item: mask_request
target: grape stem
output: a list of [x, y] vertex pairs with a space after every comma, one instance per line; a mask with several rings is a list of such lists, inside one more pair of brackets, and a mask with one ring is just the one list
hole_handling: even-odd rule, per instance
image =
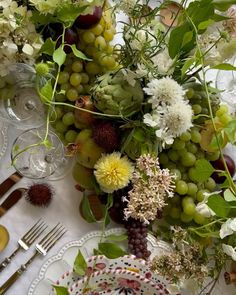
[[227, 173], [230, 184], [233, 192], [236, 194], [236, 187], [231, 176], [229, 172], [228, 167], [224, 158], [222, 150], [220, 145], [219, 140], [217, 136], [217, 130], [214, 119], [211, 104], [209, 92], [206, 80], [206, 76], [204, 68], [205, 68], [205, 63], [203, 54], [197, 38], [198, 34], [198, 31], [194, 23], [185, 10], [185, 12], [186, 16], [192, 25], [196, 34], [196, 40], [197, 48], [200, 53], [200, 58], [202, 72], [203, 78], [203, 82], [207, 97], [208, 104], [211, 120], [213, 126], [217, 144], [224, 166], [225, 170]]

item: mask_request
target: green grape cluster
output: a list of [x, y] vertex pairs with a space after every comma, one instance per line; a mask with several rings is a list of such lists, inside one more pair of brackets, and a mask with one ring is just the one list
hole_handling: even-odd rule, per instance
[[[190, 82], [185, 85], [186, 89], [187, 89], [186, 94], [187, 98], [188, 98], [193, 110], [195, 116], [196, 115], [202, 114], [204, 115], [208, 115], [210, 114], [209, 110], [209, 106], [206, 92], [204, 86], [202, 84], [194, 82]], [[210, 93], [210, 99], [212, 111], [214, 116], [216, 112], [219, 108], [220, 101], [219, 96], [215, 93]], [[202, 123], [207, 119], [203, 117], [199, 117], [199, 118], [195, 120], [195, 123]]]
[[[72, 54], [67, 55], [66, 60], [59, 75], [57, 94], [55, 98], [56, 101], [74, 105], [81, 95], [88, 95], [97, 75], [102, 74], [117, 67], [117, 63], [113, 51], [113, 47], [110, 43], [113, 39], [116, 31], [109, 10], [103, 12], [103, 15], [99, 23], [94, 27], [88, 30], [78, 30], [79, 43], [77, 47], [91, 60], [87, 61], [82, 60]], [[56, 106], [51, 115], [51, 122], [56, 132], [65, 145], [75, 142], [75, 140], [81, 127], [76, 120], [73, 108], [62, 106]]]
[[200, 183], [196, 182], [193, 174], [196, 161], [202, 158], [212, 161], [217, 160], [220, 156], [219, 152], [209, 153], [203, 151], [199, 144], [201, 140], [201, 134], [199, 128], [193, 127], [191, 130], [184, 133], [178, 138], [176, 138], [173, 144], [169, 149], [162, 152], [159, 156], [160, 163], [163, 168], [168, 168], [176, 176], [175, 183], [176, 187], [175, 190], [175, 194], [164, 211], [164, 214], [175, 220], [179, 219], [184, 223], [192, 222], [193, 221], [198, 224], [205, 224], [205, 218], [196, 211], [196, 207], [197, 203], [203, 201], [205, 192], [213, 192], [216, 188], [216, 184], [213, 178], [209, 177], [207, 181]]

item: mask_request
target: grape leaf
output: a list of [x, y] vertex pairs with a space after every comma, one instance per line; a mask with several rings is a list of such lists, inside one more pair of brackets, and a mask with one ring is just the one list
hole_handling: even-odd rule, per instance
[[87, 57], [86, 56], [84, 53], [77, 49], [75, 44], [71, 45], [70, 46], [72, 50], [74, 55], [79, 58], [85, 60], [90, 61], [93, 60]]
[[236, 67], [230, 64], [226, 63], [223, 63], [216, 65], [210, 68], [215, 69], [229, 71], [236, 71]]
[[55, 41], [54, 41], [50, 38], [46, 39], [46, 40], [42, 46], [40, 50], [40, 53], [42, 53], [52, 56], [54, 52], [55, 48]]
[[230, 189], [226, 189], [224, 192], [224, 199], [228, 202], [236, 201], [236, 198], [235, 193], [234, 195]]
[[52, 98], [53, 94], [53, 91], [51, 83], [50, 79], [39, 91], [39, 93], [40, 97], [43, 103], [52, 101], [53, 97]]
[[55, 62], [60, 66], [64, 64], [66, 57], [66, 53], [64, 51], [63, 46], [61, 46], [59, 47], [55, 50], [53, 54], [53, 58], [54, 62]]
[[86, 272], [87, 266], [87, 264], [80, 250], [79, 250], [76, 258], [74, 262], [74, 264], [73, 268], [76, 273], [81, 276], [84, 276]]
[[112, 234], [108, 236], [107, 235], [106, 240], [121, 242], [120, 241], [128, 240], [127, 239], [127, 235], [125, 234], [116, 235]]
[[192, 170], [192, 172], [191, 177], [192, 177], [194, 181], [201, 182], [203, 182], [207, 180], [212, 174], [215, 170], [211, 164], [205, 159], [200, 159], [196, 161], [195, 166]]
[[97, 221], [91, 209], [89, 201], [86, 195], [84, 195], [82, 200], [81, 203], [81, 212], [83, 217], [88, 223], [92, 223]]
[[64, 23], [68, 24], [66, 25], [72, 24], [75, 20], [88, 6], [87, 5], [81, 6], [83, 5], [77, 5], [77, 6], [73, 4], [67, 4], [64, 6], [60, 6], [58, 10], [57, 11], [57, 19]]
[[231, 207], [229, 203], [226, 201], [225, 201], [223, 197], [217, 194], [215, 195], [213, 195], [208, 198], [207, 204], [209, 207], [209, 208], [213, 210], [217, 216], [225, 218], [229, 216], [228, 215], [230, 211]]
[[53, 286], [55, 290], [57, 295], [69, 295], [68, 289], [65, 287], [61, 286], [57, 286], [53, 285]]
[[99, 243], [98, 246], [98, 250], [104, 255], [108, 258], [113, 259], [120, 257], [121, 257], [127, 254], [125, 251], [115, 244], [113, 243]]

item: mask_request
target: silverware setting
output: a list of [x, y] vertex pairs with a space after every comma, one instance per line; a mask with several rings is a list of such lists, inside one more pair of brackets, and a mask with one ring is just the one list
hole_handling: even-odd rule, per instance
[[19, 251], [23, 249], [23, 250], [27, 251], [30, 247], [36, 240], [46, 229], [48, 227], [45, 222], [40, 219], [29, 229], [29, 231], [25, 233], [25, 235], [18, 240], [18, 246], [14, 252], [8, 257], [4, 259], [5, 260], [0, 263], [0, 272], [4, 269], [11, 263], [12, 259], [16, 256]]
[[[65, 227], [58, 222], [55, 227], [54, 227], [44, 236], [40, 242], [36, 244], [35, 248], [35, 252], [24, 264], [23, 263], [1, 287], [0, 285], [0, 295], [5, 294], [9, 289], [17, 280], [27, 269], [30, 264], [35, 260], [35, 258], [41, 255], [46, 256], [51, 249], [63, 236], [67, 231]], [[18, 248], [14, 251], [10, 257], [4, 260], [2, 264], [5, 264], [5, 260], [11, 259], [6, 265], [7, 266], [11, 260], [21, 248], [27, 251], [32, 244], [44, 231], [47, 227], [43, 221], [39, 220], [18, 242]]]

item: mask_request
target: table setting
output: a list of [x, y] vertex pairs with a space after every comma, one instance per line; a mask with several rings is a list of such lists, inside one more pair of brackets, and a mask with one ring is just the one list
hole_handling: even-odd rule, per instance
[[128, 0], [56, 0], [0, 0], [1, 17], [0, 22], [0, 224], [0, 294], [19, 295], [103, 295], [113, 294], [148, 295], [234, 295], [236, 291], [236, 111], [235, 89], [236, 7], [234, 0], [178, 0], [174, 1]]

